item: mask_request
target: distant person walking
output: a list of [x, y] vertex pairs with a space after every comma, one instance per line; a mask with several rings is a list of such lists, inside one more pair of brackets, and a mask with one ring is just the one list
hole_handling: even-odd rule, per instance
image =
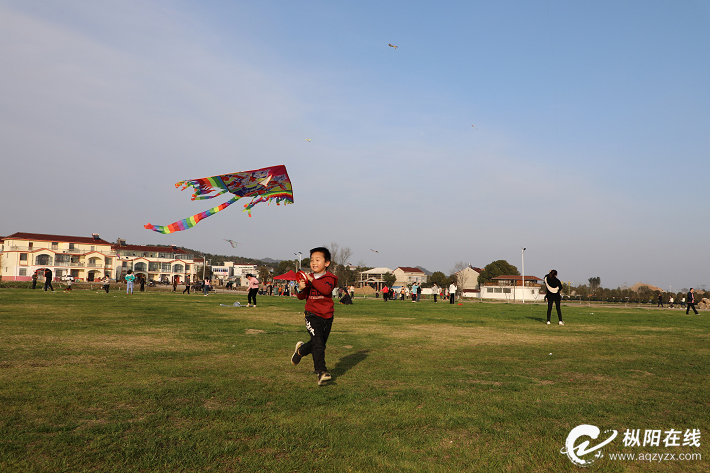
[[[259, 280], [255, 276], [251, 274], [247, 274], [247, 278], [249, 282], [248, 289], [248, 303], [247, 307], [256, 307], [257, 303], [256, 302], [256, 296], [258, 292], [259, 284]], [[253, 300], [253, 305], [251, 304]]]
[[422, 292], [422, 288], [421, 283], [418, 283], [417, 287], [416, 296], [416, 301], [419, 302], [421, 297]]
[[173, 292], [176, 292], [178, 283], [178, 278], [174, 276], [173, 279]]
[[186, 278], [185, 283], [185, 288], [183, 291], [183, 295], [186, 291], [189, 296], [190, 292], [190, 277], [189, 274]]
[[549, 274], [545, 276], [544, 281], [546, 285], [547, 291], [548, 308], [547, 311], [547, 324], [550, 324], [551, 313], [553, 304], [555, 305], [559, 321], [558, 325], [564, 325], [562, 318], [560, 306], [562, 285], [557, 276], [557, 271], [553, 269]]
[[455, 300], [456, 290], [457, 292], [457, 287], [454, 282], [452, 282], [449, 287], [448, 292], [449, 290], [449, 300], [450, 304], [454, 304]]
[[103, 288], [107, 294], [109, 293], [110, 283], [110, 279], [108, 276], [104, 276], [102, 280]]
[[671, 295], [669, 298], [669, 306], [670, 308], [674, 308], [674, 299]]
[[135, 277], [132, 270], [128, 270], [128, 272], [125, 278], [127, 285], [127, 294], [133, 295], [133, 293]]
[[44, 272], [45, 280], [44, 289], [45, 293], [49, 287], [53, 293], [54, 291], [52, 284], [52, 278], [53, 274], [51, 270], [47, 267]]
[[698, 311], [696, 310], [695, 305], [694, 288], [690, 288], [689, 292], [687, 294], [687, 302], [686, 315], [688, 314], [690, 309], [692, 308], [695, 314], [698, 315]]
[[662, 295], [663, 294], [659, 293], [658, 298], [658, 302], [657, 307], [659, 307], [663, 308], [663, 300]]
[[140, 287], [140, 292], [145, 292], [145, 290], [146, 276], [142, 274], [138, 276], [141, 278], [139, 279]]
[[432, 288], [431, 288], [433, 296], [434, 302], [437, 303], [437, 298], [439, 291], [439, 289], [437, 285], [435, 284], [433, 284]]
[[206, 277], [203, 282], [203, 290], [204, 296], [208, 296], [208, 293], [211, 281], [210, 280], [210, 279]]
[[66, 279], [67, 286], [64, 291], [67, 292], [73, 291], [72, 290], [72, 286], [74, 279], [72, 275], [70, 274], [69, 274]]
[[38, 274], [37, 270], [33, 273], [32, 278], [32, 289], [34, 290], [36, 287], [37, 282], [38, 278]]

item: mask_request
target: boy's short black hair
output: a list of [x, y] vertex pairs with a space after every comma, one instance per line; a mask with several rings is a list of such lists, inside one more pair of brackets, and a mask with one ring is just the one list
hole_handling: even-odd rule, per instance
[[331, 261], [331, 254], [329, 249], [325, 247], [318, 247], [310, 250], [310, 254], [311, 256], [316, 252], [322, 252], [327, 263]]

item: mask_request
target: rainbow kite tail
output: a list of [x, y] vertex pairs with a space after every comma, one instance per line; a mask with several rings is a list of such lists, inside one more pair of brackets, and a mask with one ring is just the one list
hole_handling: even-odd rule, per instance
[[164, 234], [168, 234], [188, 229], [193, 227], [200, 221], [226, 208], [241, 198], [237, 195], [228, 201], [220, 205], [199, 213], [166, 226], [159, 226], [150, 224], [146, 224], [144, 228]]

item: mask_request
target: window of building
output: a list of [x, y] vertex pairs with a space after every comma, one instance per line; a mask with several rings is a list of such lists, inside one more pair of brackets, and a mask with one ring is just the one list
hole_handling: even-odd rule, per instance
[[171, 272], [171, 264], [169, 263], [162, 263], [161, 267], [161, 271], [167, 272]]
[[159, 263], [157, 262], [149, 262], [149, 271], [154, 272], [160, 271], [159, 270]]
[[487, 292], [490, 293], [494, 292], [493, 289], [494, 288], [489, 288], [491, 287], [487, 288]]
[[502, 293], [502, 289], [504, 289], [500, 287], [496, 287], [494, 292], [497, 293]]
[[28, 246], [31, 250], [33, 247], [33, 242], [29, 242], [28, 245]]
[[37, 255], [35, 259], [35, 263], [36, 265], [45, 266], [51, 265], [51, 259], [49, 255], [44, 254], [42, 255]]
[[511, 293], [511, 289], [509, 288], [503, 288], [503, 293], [509, 294]]
[[177, 273], [182, 273], [183, 271], [183, 266], [179, 264], [175, 264], [173, 270]]
[[53, 250], [57, 250], [58, 248], [58, 242], [53, 242], [52, 241], [51, 246]]
[[69, 248], [70, 250], [74, 250], [75, 248], [75, 244], [73, 243], [69, 243]]
[[58, 254], [55, 258], [57, 266], [58, 265], [68, 265], [70, 261], [70, 257], [71, 256], [67, 255]]
[[19, 271], [19, 276], [26, 276], [27, 274], [27, 268], [20, 268]]
[[25, 263], [28, 259], [28, 257], [27, 253], [21, 253], [20, 256], [20, 261], [25, 261]]

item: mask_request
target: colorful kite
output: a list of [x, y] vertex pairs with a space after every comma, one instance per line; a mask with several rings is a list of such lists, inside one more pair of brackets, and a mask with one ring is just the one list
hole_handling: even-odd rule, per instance
[[232, 247], [233, 248], [237, 248], [237, 247], [239, 243], [235, 241], [228, 239], [223, 239], [226, 241], [230, 243]]
[[305, 139], [305, 141], [310, 142], [311, 142], [312, 139]]
[[478, 130], [476, 126], [472, 124], [471, 126], [476, 129]]
[[372, 252], [379, 253], [379, 251], [378, 250], [370, 249]]
[[390, 43], [388, 45], [393, 48], [395, 49], [399, 48], [397, 46]]
[[251, 218], [251, 210], [257, 203], [275, 200], [278, 206], [282, 201], [286, 204], [293, 203], [293, 195], [291, 182], [284, 165], [280, 165], [254, 170], [178, 182], [175, 186], [184, 190], [191, 186], [194, 190], [191, 200], [201, 200], [210, 199], [228, 192], [235, 195], [230, 200], [218, 206], [166, 226], [159, 226], [148, 224], [143, 227], [147, 229], [166, 234], [189, 229], [196, 225], [199, 221], [224, 209], [243, 197], [252, 197], [251, 201], [244, 205], [244, 210]]

